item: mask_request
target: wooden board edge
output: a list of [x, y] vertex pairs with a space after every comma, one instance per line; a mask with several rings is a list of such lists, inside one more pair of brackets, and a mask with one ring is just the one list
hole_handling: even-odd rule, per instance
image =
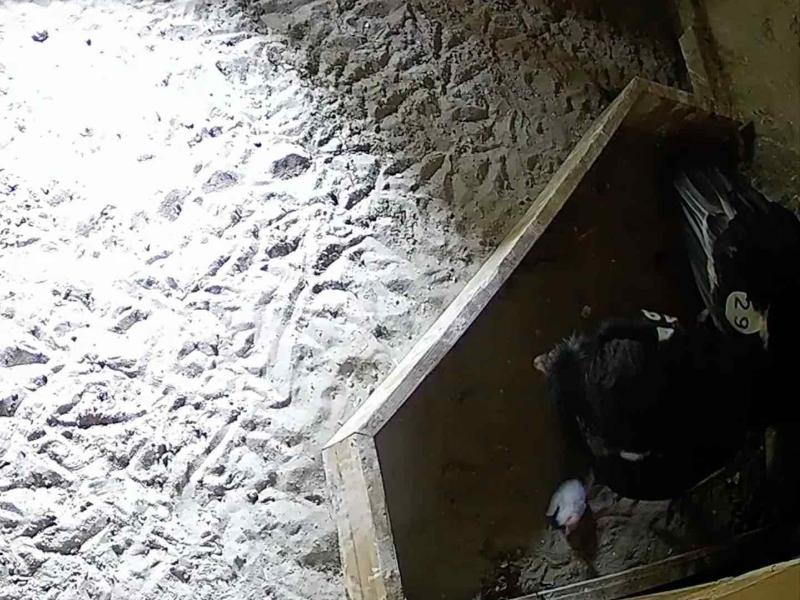
[[740, 575], [722, 578], [715, 581], [681, 589], [634, 597], [630, 600], [709, 600], [723, 594], [727, 595], [758, 586], [770, 579], [791, 570], [796, 571], [798, 575], [797, 584], [798, 597], [800, 597], [800, 558], [794, 559], [772, 564]]
[[719, 567], [740, 553], [771, 543], [777, 532], [773, 526], [744, 533], [724, 543], [707, 546], [652, 563], [628, 569], [624, 571], [515, 598], [511, 600], [609, 600], [628, 597], [645, 592], [650, 589], [676, 582], [711, 568]]
[[637, 76], [632, 79], [630, 86], [636, 86], [637, 90], [636, 99], [640, 99], [643, 96], [648, 95], [686, 105], [692, 107], [709, 109], [710, 111], [711, 106], [701, 98], [692, 93], [653, 81], [642, 78]]
[[691, 85], [695, 94], [712, 103], [714, 98], [711, 74], [705, 56], [702, 39], [696, 27], [692, 25], [685, 29], [679, 39], [679, 43]]
[[403, 595], [399, 570], [375, 444], [372, 438], [356, 433], [323, 450], [323, 463], [330, 491], [332, 505], [338, 533], [340, 553], [346, 588], [350, 600], [403, 600]]
[[730, 91], [730, 83], [726, 78], [714, 39], [709, 28], [706, 10], [704, 4], [691, 0], [677, 0], [678, 12], [683, 31], [679, 38], [679, 44], [693, 89], [694, 94], [711, 104], [716, 112], [733, 115], [733, 104]]

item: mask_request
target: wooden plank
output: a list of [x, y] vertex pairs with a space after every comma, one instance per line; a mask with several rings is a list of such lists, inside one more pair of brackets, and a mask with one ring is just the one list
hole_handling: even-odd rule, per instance
[[346, 587], [350, 600], [403, 600], [400, 576], [374, 440], [366, 436], [355, 434], [324, 450], [323, 458], [326, 475], [331, 491], [333, 509], [338, 531], [340, 551]]
[[725, 543], [704, 547], [649, 564], [608, 575], [516, 598], [515, 600], [612, 600], [625, 597], [684, 579], [710, 569], [717, 568], [733, 560], [738, 556], [750, 552], [771, 542], [777, 531], [773, 528], [764, 528], [743, 534]]
[[692, 25], [686, 28], [679, 39], [679, 43], [693, 90], [698, 97], [713, 102], [714, 97], [713, 72], [706, 60], [705, 44], [696, 26]]
[[730, 82], [726, 80], [721, 61], [708, 24], [708, 17], [705, 5], [694, 0], [678, 0], [678, 10], [683, 28], [683, 32], [679, 39], [679, 43], [695, 95], [710, 103], [717, 111], [732, 115], [732, 102], [730, 94]]
[[751, 600], [795, 600], [800, 597], [800, 559], [794, 559], [751, 571], [736, 577], [730, 577], [708, 583], [677, 590], [635, 597], [635, 600], [720, 600], [724, 599]]
[[[707, 107], [694, 101], [690, 94], [637, 78], [629, 84], [596, 121], [579, 142], [532, 205], [459, 294], [390, 374], [333, 437], [327, 445], [334, 445], [356, 432], [374, 436], [392, 416], [465, 331], [520, 262], [569, 198], [619, 127], [636, 106], [631, 124], [647, 119], [651, 123], [658, 123], [666, 134], [670, 127], [696, 126], [699, 120], [712, 116]], [[664, 119], [673, 125], [664, 127]], [[649, 113], [657, 109], [658, 116]]]

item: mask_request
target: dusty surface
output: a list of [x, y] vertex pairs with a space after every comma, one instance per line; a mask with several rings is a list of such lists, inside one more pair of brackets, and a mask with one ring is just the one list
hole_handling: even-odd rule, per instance
[[342, 599], [335, 535], [320, 463], [319, 447], [449, 301], [516, 216], [525, 209], [589, 122], [633, 75], [668, 83], [677, 79], [678, 52], [658, 31], [643, 31], [634, 21], [614, 29], [587, 7], [575, 15], [554, 3], [488, 2], [385, 2], [267, 1], [241, 8], [232, 2], [113, 3], [79, 0], [62, 3], [0, 2], [0, 409], [0, 598], [11, 600], [93, 598]]

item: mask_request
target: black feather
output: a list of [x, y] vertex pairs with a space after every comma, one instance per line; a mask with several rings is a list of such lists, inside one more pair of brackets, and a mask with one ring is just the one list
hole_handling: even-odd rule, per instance
[[[739, 380], [750, 376], [765, 396], [761, 418], [766, 422], [781, 418], [800, 418], [799, 403], [781, 401], [781, 388], [788, 383], [794, 364], [794, 348], [800, 335], [800, 245], [800, 222], [791, 211], [769, 200], [734, 170], [717, 164], [696, 163], [678, 169], [673, 181], [682, 205], [687, 251], [699, 292], [719, 331], [727, 336], [725, 352], [734, 363], [728, 369], [737, 371]], [[744, 331], [726, 312], [726, 303], [733, 292], [745, 292], [747, 300], [762, 315], [764, 324], [760, 332]], [[768, 400], [778, 398], [777, 404]]]
[[[674, 322], [654, 322], [647, 319], [611, 319], [601, 323], [596, 332], [576, 335], [562, 342], [553, 350], [548, 377], [551, 395], [568, 429], [592, 456], [597, 479], [622, 495], [643, 499], [667, 498], [677, 495], [722, 465], [741, 442], [745, 420], [743, 398], [735, 387], [725, 391], [716, 381], [719, 371], [716, 357], [718, 335], [712, 327], [689, 334]], [[659, 329], [672, 334], [666, 339], [659, 339]]]

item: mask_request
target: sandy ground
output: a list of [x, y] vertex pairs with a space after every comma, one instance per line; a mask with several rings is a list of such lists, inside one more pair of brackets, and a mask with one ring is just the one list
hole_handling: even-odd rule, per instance
[[456, 293], [517, 215], [524, 211], [589, 123], [634, 74], [673, 84], [678, 76], [678, 50], [656, 31], [606, 25], [590, 8], [571, 14], [554, 2], [444, 2], [277, 0], [257, 2], [71, 2], [0, 2], [0, 540], [0, 599], [343, 599], [344, 595], [319, 448]]

